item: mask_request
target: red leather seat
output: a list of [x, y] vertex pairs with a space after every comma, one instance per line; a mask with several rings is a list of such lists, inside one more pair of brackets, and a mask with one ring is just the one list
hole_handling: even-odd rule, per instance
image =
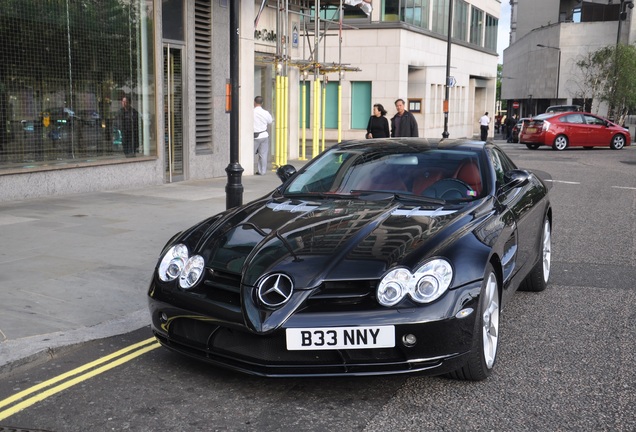
[[478, 166], [476, 162], [471, 160], [466, 161], [462, 162], [456, 171], [454, 177], [466, 183], [475, 191], [477, 195], [481, 194], [482, 187], [481, 174]]
[[439, 180], [443, 178], [443, 173], [439, 170], [425, 170], [415, 177], [413, 181], [412, 189], [412, 193], [417, 195], [421, 195], [426, 189]]

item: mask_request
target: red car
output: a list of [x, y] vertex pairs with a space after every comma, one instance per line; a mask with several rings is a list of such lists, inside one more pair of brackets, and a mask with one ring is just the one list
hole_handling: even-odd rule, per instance
[[551, 146], [555, 150], [563, 150], [571, 146], [591, 148], [597, 146], [603, 146], [618, 150], [631, 144], [631, 138], [629, 130], [601, 117], [589, 113], [577, 112], [558, 112], [541, 114], [526, 120], [519, 137], [519, 142], [525, 144], [530, 149], [536, 149], [543, 145]]

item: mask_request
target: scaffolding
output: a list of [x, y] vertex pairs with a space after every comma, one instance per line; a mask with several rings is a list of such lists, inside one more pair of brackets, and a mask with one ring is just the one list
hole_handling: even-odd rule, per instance
[[[312, 139], [311, 158], [315, 157], [325, 149], [327, 84], [329, 74], [337, 74], [338, 89], [337, 96], [337, 106], [338, 142], [342, 141], [342, 82], [345, 72], [358, 72], [359, 68], [342, 63], [342, 35], [345, 4], [345, 0], [262, 0], [255, 22], [255, 29], [265, 8], [276, 8], [276, 51], [274, 55], [260, 56], [258, 61], [275, 65], [275, 119], [275, 126], [274, 169], [286, 164], [289, 147], [289, 73], [291, 68], [296, 68], [302, 80], [301, 90], [302, 94], [300, 115], [301, 125], [300, 160], [307, 160], [307, 144], [306, 130], [307, 84], [313, 81], [312, 114], [311, 123]], [[289, 20], [291, 14], [300, 16], [303, 43], [302, 58], [294, 59], [290, 57]], [[328, 36], [338, 36], [338, 62], [325, 63], [327, 45], [326, 40]], [[339, 20], [327, 19], [326, 10], [333, 11], [335, 7]], [[320, 56], [321, 47], [323, 52], [323, 62]]]

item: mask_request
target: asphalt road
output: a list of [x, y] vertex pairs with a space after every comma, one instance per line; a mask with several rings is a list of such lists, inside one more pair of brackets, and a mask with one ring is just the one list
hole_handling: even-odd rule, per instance
[[[336, 379], [259, 379], [217, 369], [172, 353], [149, 341], [118, 357], [121, 364], [103, 357], [151, 337], [148, 327], [123, 336], [90, 342], [65, 350], [50, 359], [27, 364], [0, 376], [0, 432], [9, 426], [54, 431], [337, 431], [636, 431], [636, 374], [634, 370], [636, 297], [636, 146], [617, 151], [607, 149], [554, 151], [547, 148], [531, 151], [517, 144], [501, 144], [505, 151], [522, 167], [542, 171], [552, 185], [551, 193], [554, 211], [552, 276], [550, 286], [542, 293], [519, 292], [502, 313], [498, 362], [494, 374], [485, 382], [469, 383], [440, 378], [403, 376]], [[33, 403], [16, 412], [9, 411], [19, 402], [7, 399], [38, 384], [43, 387], [19, 400]], [[100, 358], [104, 362], [77, 373], [50, 385], [46, 381]], [[99, 374], [104, 364], [113, 366]]]

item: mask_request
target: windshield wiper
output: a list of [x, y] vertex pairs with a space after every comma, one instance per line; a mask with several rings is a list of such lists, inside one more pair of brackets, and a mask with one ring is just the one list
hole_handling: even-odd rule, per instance
[[407, 193], [396, 193], [395, 196], [396, 199], [402, 201], [414, 201], [434, 204], [443, 205], [447, 203], [444, 199], [432, 197], [418, 195]]
[[353, 190], [350, 192], [359, 194], [358, 197], [371, 200], [393, 199], [401, 201], [418, 202], [440, 205], [445, 205], [446, 201], [442, 199], [431, 197], [417, 195], [405, 192], [398, 192], [375, 190]]

